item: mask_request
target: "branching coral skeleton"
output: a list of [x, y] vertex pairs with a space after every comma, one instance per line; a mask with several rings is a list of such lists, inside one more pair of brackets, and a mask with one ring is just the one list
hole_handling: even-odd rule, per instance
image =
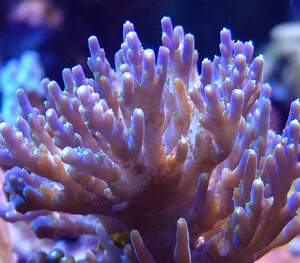
[[[85, 234], [97, 235], [105, 251], [95, 249], [99, 244], [87, 252], [86, 262], [175, 262], [179, 263], [198, 262], [242, 262], [253, 262], [275, 247], [287, 242], [300, 232], [299, 218], [296, 212], [300, 204], [300, 192], [287, 196], [293, 182], [300, 175], [299, 152], [299, 129], [300, 105], [298, 99], [292, 103], [287, 123], [282, 136], [269, 129], [271, 103], [270, 99], [271, 87], [263, 82], [262, 70], [264, 61], [261, 55], [252, 59], [254, 49], [251, 42], [232, 41], [230, 30], [224, 28], [221, 32], [220, 56], [212, 60], [204, 59], [201, 65], [201, 75], [198, 74], [197, 63], [198, 55], [194, 47], [194, 37], [190, 34], [185, 35], [182, 26], [173, 27], [169, 18], [165, 17], [161, 20], [163, 32], [161, 45], [156, 58], [153, 50], [143, 48], [132, 23], [126, 22], [123, 27], [123, 42], [115, 57], [115, 71], [110, 65], [95, 36], [91, 36], [88, 41], [91, 56], [88, 60], [88, 65], [93, 74], [93, 78], [87, 78], [80, 66], [63, 70], [64, 91], [55, 81], [44, 79], [41, 84], [47, 97], [45, 117], [32, 107], [24, 91], [18, 90], [16, 95], [22, 110], [14, 128], [4, 121], [0, 125], [1, 140], [0, 153], [0, 163], [13, 167], [7, 171], [5, 189], [10, 195], [10, 202], [0, 210], [1, 217], [8, 221], [26, 220], [32, 223], [33, 229], [39, 238], [48, 237], [55, 239], [65, 235], [74, 236]], [[109, 234], [126, 230], [130, 232], [131, 243], [121, 249], [116, 247], [111, 240]], [[36, 260], [41, 254], [36, 253], [27, 262], [45, 262]]]

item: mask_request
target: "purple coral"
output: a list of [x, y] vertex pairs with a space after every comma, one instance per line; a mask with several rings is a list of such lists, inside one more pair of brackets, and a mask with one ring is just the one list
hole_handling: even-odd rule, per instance
[[[63, 71], [64, 92], [55, 81], [43, 80], [42, 84], [47, 98], [45, 117], [32, 107], [23, 90], [18, 90], [16, 94], [22, 111], [15, 128], [3, 121], [0, 126], [1, 138], [0, 163], [11, 166], [17, 166], [6, 172], [6, 190], [10, 195], [10, 202], [1, 209], [0, 216], [9, 221], [30, 220], [37, 236], [55, 238], [66, 235], [75, 236], [85, 234], [98, 235], [103, 251], [93, 248], [87, 252], [87, 262], [136, 262], [136, 257], [141, 263], [156, 262], [241, 262], [253, 262], [274, 247], [287, 242], [299, 232], [299, 219], [295, 212], [300, 205], [300, 193], [287, 197], [293, 181], [300, 175], [299, 152], [299, 127], [300, 105], [298, 99], [292, 103], [286, 127], [281, 136], [269, 129], [270, 99], [271, 88], [262, 82], [263, 56], [253, 58], [253, 46], [251, 42], [232, 41], [230, 30], [225, 29], [221, 31], [220, 57], [215, 57], [213, 61], [206, 59], [202, 62], [200, 77], [197, 68], [198, 53], [194, 48], [194, 37], [190, 34], [185, 35], [182, 26], [173, 27], [169, 18], [163, 17], [162, 22], [162, 38], [163, 46], [159, 48], [157, 59], [152, 49], [144, 50], [132, 24], [126, 21], [123, 28], [124, 41], [115, 56], [116, 71], [112, 69], [95, 36], [89, 38], [90, 57], [87, 64], [95, 77], [87, 79], [80, 65]], [[112, 243], [109, 234], [125, 231], [129, 231], [133, 250], [128, 243], [121, 250]]]

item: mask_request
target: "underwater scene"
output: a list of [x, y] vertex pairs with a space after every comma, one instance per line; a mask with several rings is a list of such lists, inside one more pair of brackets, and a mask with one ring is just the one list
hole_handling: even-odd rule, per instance
[[0, 263], [300, 263], [300, 8], [300, 0], [45, 0], [1, 0], [0, 11]]

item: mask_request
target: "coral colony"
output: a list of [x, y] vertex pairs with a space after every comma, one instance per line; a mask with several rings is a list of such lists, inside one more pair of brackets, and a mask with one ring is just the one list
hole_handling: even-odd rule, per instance
[[[191, 262], [220, 263], [253, 262], [274, 248], [288, 242], [300, 232], [300, 224], [297, 210], [300, 205], [300, 192], [287, 195], [294, 180], [300, 175], [299, 150], [299, 125], [300, 107], [299, 100], [292, 102], [286, 126], [281, 136], [269, 129], [271, 104], [270, 99], [271, 86], [262, 82], [263, 56], [257, 56], [252, 61], [253, 47], [251, 42], [232, 41], [229, 29], [221, 30], [220, 57], [216, 56], [212, 61], [204, 59], [201, 65], [201, 75], [197, 70], [197, 52], [194, 48], [194, 35], [184, 34], [182, 26], [178, 26], [173, 29], [170, 18], [164, 17], [162, 21], [162, 45], [158, 51], [157, 58], [152, 48], [144, 50], [132, 24], [126, 21], [123, 28], [124, 41], [115, 56], [115, 71], [111, 67], [95, 36], [91, 36], [88, 41], [91, 56], [88, 60], [88, 65], [93, 74], [92, 79], [86, 77], [80, 65], [63, 71], [64, 92], [56, 82], [44, 79], [41, 84], [47, 96], [45, 117], [32, 107], [24, 91], [20, 89], [15, 93], [22, 110], [14, 128], [6, 122], [0, 123], [1, 141], [0, 163], [13, 168], [6, 171], [5, 191], [9, 193], [9, 202], [1, 208], [1, 217], [10, 222], [22, 220], [28, 221], [38, 237], [56, 239], [63, 236], [97, 235], [100, 242], [86, 252], [86, 258], [76, 262], [139, 262], [143, 263], [164, 262], [186, 263]], [[75, 262], [71, 256], [64, 256], [61, 251], [55, 250], [47, 254], [39, 251], [31, 255], [27, 262]]]
[[44, 71], [41, 65], [39, 54], [36, 51], [28, 50], [23, 52], [19, 60], [15, 59], [9, 60], [0, 70], [0, 89], [2, 93], [1, 108], [1, 115], [5, 120], [11, 124], [15, 123], [15, 119], [18, 114], [20, 110], [17, 104], [15, 93], [18, 88], [22, 87], [25, 91], [28, 96], [32, 99], [34, 104], [37, 105], [36, 101], [42, 101], [44, 93], [43, 89], [37, 88], [42, 79], [44, 75]]

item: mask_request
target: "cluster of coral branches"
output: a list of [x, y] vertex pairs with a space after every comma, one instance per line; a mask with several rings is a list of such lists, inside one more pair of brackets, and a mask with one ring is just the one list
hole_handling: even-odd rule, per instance
[[[24, 91], [20, 89], [16, 93], [21, 112], [14, 127], [3, 121], [0, 125], [0, 163], [13, 168], [6, 171], [5, 188], [10, 200], [0, 211], [1, 217], [10, 222], [22, 220], [29, 222], [38, 237], [58, 238], [64, 236], [95, 235], [99, 237], [99, 243], [86, 252], [86, 258], [79, 262], [139, 262], [143, 263], [166, 262], [187, 263], [191, 262], [220, 263], [252, 262], [274, 248], [289, 241], [300, 231], [299, 218], [296, 213], [300, 203], [300, 193], [288, 194], [294, 180], [300, 175], [299, 152], [299, 129], [300, 105], [298, 99], [292, 103], [286, 126], [281, 136], [269, 129], [271, 105], [270, 100], [271, 87], [263, 82], [263, 56], [253, 58], [253, 46], [251, 42], [232, 41], [230, 30], [221, 30], [220, 56], [215, 56], [213, 60], [203, 59], [200, 76], [197, 67], [198, 54], [194, 47], [194, 37], [190, 34], [185, 34], [181, 26], [173, 27], [169, 18], [163, 17], [162, 22], [162, 45], [158, 51], [157, 57], [152, 49], [143, 49], [132, 23], [126, 22], [123, 27], [123, 42], [115, 57], [115, 70], [111, 68], [95, 36], [90, 37], [88, 41], [91, 55], [87, 62], [94, 78], [87, 78], [80, 66], [63, 70], [64, 91], [55, 81], [44, 79], [41, 84], [47, 98], [45, 116], [32, 107]], [[72, 258], [55, 251], [51, 253], [38, 252], [29, 257], [28, 262], [47, 262], [54, 257], [61, 258], [59, 262], [75, 262]], [[121, 238], [118, 245], [112, 239], [113, 233], [129, 233], [131, 239]]]

